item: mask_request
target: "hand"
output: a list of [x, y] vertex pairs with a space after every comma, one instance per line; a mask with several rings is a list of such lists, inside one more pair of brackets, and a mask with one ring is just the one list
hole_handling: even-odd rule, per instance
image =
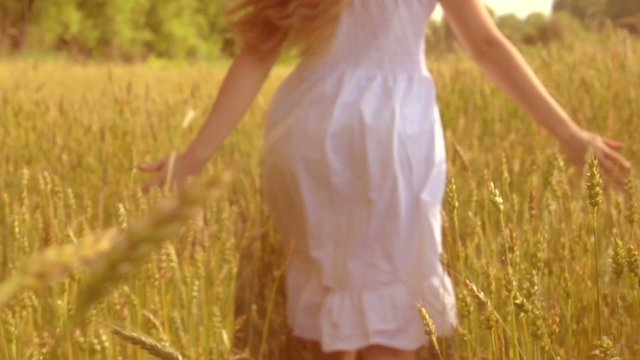
[[189, 177], [199, 174], [203, 166], [196, 164], [183, 154], [176, 154], [174, 153], [158, 161], [150, 163], [143, 163], [138, 165], [138, 169], [143, 172], [156, 174], [154, 178], [145, 184], [142, 189], [145, 194], [154, 187], [163, 187], [167, 185], [167, 181], [169, 181], [169, 187], [176, 187], [179, 189], [183, 187]]
[[619, 188], [624, 188], [627, 177], [631, 175], [632, 166], [619, 152], [623, 147], [622, 143], [599, 135], [594, 133], [582, 130], [569, 140], [562, 141], [561, 144], [569, 159], [572, 163], [580, 168], [584, 167], [587, 154], [591, 151], [596, 157], [600, 166], [600, 170], [604, 178], [610, 181]]

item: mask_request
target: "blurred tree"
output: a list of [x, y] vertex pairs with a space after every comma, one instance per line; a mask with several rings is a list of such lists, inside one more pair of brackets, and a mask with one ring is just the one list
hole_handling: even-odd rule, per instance
[[84, 52], [89, 52], [87, 48], [79, 46], [81, 42], [80, 38], [85, 31], [84, 21], [83, 15], [77, 6], [77, 0], [50, 0], [46, 2], [38, 1], [34, 7], [34, 14], [29, 29], [29, 47], [39, 49], [71, 50], [71, 44], [78, 45], [73, 49], [78, 51], [81, 47]]
[[205, 45], [200, 35], [204, 25], [208, 20], [205, 14], [198, 12], [201, 8], [198, 0], [156, 0], [151, 2], [151, 5], [147, 14], [147, 19], [146, 23], [152, 35], [150, 44], [154, 54], [165, 57], [189, 58], [193, 58], [203, 54]]
[[635, 23], [640, 28], [640, 0], [554, 0], [554, 12], [565, 11], [580, 19], [583, 23], [593, 28], [596, 24], [598, 28], [604, 21], [609, 20], [618, 25], [632, 30], [636, 28]]
[[456, 39], [454, 32], [444, 19], [441, 21], [429, 20], [427, 27], [427, 35], [426, 42], [429, 53], [440, 54], [449, 52], [455, 49]]
[[488, 12], [493, 19], [496, 19], [496, 15], [497, 17], [495, 10], [491, 7], [487, 5], [485, 7], [487, 12]]
[[549, 22], [549, 20], [545, 14], [539, 13], [533, 13], [524, 18], [525, 33], [521, 40], [524, 43], [533, 45], [538, 44], [543, 44], [555, 40], [546, 30], [546, 27]]
[[202, 0], [198, 0], [199, 12], [204, 15], [203, 20], [201, 32], [207, 44], [208, 51], [213, 53], [214, 56], [222, 54], [228, 56], [234, 55], [234, 42], [231, 34], [229, 30], [226, 26], [225, 20], [226, 2], [220, 1]]
[[627, 22], [634, 21], [631, 19], [635, 18], [636, 22], [640, 24], [640, 0], [608, 0], [606, 9], [607, 17], [616, 23], [621, 22]]
[[35, 0], [2, 0], [0, 3], [0, 47], [8, 47], [15, 51], [23, 48], [27, 40], [28, 32], [28, 26], [32, 19], [34, 8]]
[[636, 16], [640, 16], [640, 0], [608, 0], [606, 6], [606, 13], [607, 17], [614, 21], [630, 17]]
[[501, 31], [505, 34], [506, 37], [515, 42], [519, 42], [526, 36], [529, 31], [525, 22], [514, 14], [505, 14], [497, 18], [496, 22]]
[[132, 59], [142, 58], [152, 55], [175, 58], [207, 56], [217, 56], [223, 43], [228, 42], [230, 37], [224, 28], [223, 17], [225, 2], [204, 0], [0, 0], [0, 48], [14, 52], [23, 50], [27, 46], [37, 49], [57, 50], [66, 52], [98, 57]]
[[[208, 58], [233, 55], [235, 51], [234, 39], [225, 25], [225, 11], [228, 1], [214, 0], [0, 0], [0, 52], [41, 51], [53, 50], [90, 57], [114, 58], [128, 60], [144, 59], [150, 56], [158, 56], [170, 58]], [[534, 14], [523, 20], [511, 14], [497, 17], [494, 11], [487, 6], [488, 11], [505, 34], [514, 41], [534, 44], [547, 42], [566, 35], [565, 27], [575, 30], [574, 16], [586, 25], [597, 25], [608, 19], [628, 29], [640, 29], [640, 0], [554, 0], [554, 17], [549, 19], [541, 14]], [[455, 36], [447, 24], [431, 21], [428, 26], [429, 36], [427, 40], [430, 49], [436, 52], [446, 52], [456, 48]]]
[[569, 13], [562, 11], [555, 13], [549, 18], [545, 27], [541, 30], [546, 38], [560, 41], [569, 40], [584, 39], [590, 34], [580, 21], [576, 17]]
[[78, 8], [83, 17], [82, 32], [77, 35], [78, 40], [90, 49], [94, 55], [111, 58], [122, 57], [128, 58], [140, 56], [144, 49], [144, 45], [151, 40], [151, 34], [146, 27], [145, 14], [149, 11], [152, 1], [148, 0], [76, 0]]
[[565, 11], [571, 14], [586, 23], [592, 22], [604, 18], [605, 8], [607, 0], [554, 0], [553, 12], [561, 11]]
[[524, 20], [525, 23], [527, 27], [532, 28], [537, 28], [544, 25], [548, 20], [548, 17], [544, 14], [539, 12], [535, 12], [528, 15]]
[[615, 20], [627, 16], [640, 15], [640, 1], [636, 0], [554, 0], [553, 12], [565, 11], [576, 17], [584, 23], [590, 25], [599, 24], [602, 20], [607, 19]]
[[545, 21], [534, 20], [531, 25], [535, 26], [530, 34], [522, 40], [524, 43], [530, 45], [543, 45], [553, 42], [574, 41], [583, 41], [587, 39], [590, 33], [576, 17], [564, 11], [560, 11], [553, 14]]

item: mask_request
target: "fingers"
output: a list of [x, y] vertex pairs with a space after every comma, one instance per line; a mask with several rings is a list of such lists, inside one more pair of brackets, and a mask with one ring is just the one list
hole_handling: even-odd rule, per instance
[[181, 164], [175, 153], [174, 153], [169, 156], [152, 163], [143, 163], [138, 165], [137, 168], [141, 171], [149, 173], [155, 173], [155, 176], [148, 182], [141, 189], [146, 195], [153, 187], [158, 187], [170, 189], [180, 188], [185, 179], [188, 175], [183, 169]]
[[598, 156], [600, 164], [604, 174], [618, 189], [624, 189], [626, 184], [627, 178], [631, 175], [632, 169], [631, 164], [619, 154], [611, 150], [605, 149]]
[[623, 144], [617, 141], [604, 137], [600, 137], [600, 141], [595, 143], [595, 151], [603, 174], [617, 189], [624, 189], [628, 176], [630, 176], [632, 169], [631, 163], [618, 153], [618, 150], [622, 149]]
[[623, 157], [617, 152], [611, 150], [605, 149], [603, 152], [604, 157], [609, 161], [613, 162], [612, 163], [619, 172], [623, 172], [627, 177], [631, 173], [632, 169], [631, 163]]
[[624, 144], [615, 140], [609, 138], [603, 137], [602, 138], [603, 142], [610, 148], [617, 151], [621, 150], [624, 146]]
[[599, 159], [599, 163], [603, 177], [606, 179], [605, 184], [607, 186], [611, 184], [620, 189], [624, 189], [626, 181], [626, 176], [624, 176], [613, 162], [605, 158], [600, 160]]
[[178, 190], [182, 188], [186, 182], [187, 179], [179, 176], [180, 177], [175, 178], [168, 176], [168, 172], [164, 168], [160, 173], [142, 187], [142, 193], [147, 194], [154, 188], [165, 188], [165, 187], [169, 190]]
[[137, 166], [137, 167], [140, 171], [147, 172], [156, 172], [160, 171], [163, 167], [166, 161], [165, 159], [162, 159], [155, 162], [149, 163], [142, 163]]
[[627, 181], [633, 170], [630, 162], [621, 155], [618, 151], [623, 148], [623, 144], [615, 140], [598, 135], [594, 133], [589, 133], [583, 140], [583, 144], [566, 144], [565, 150], [571, 160], [576, 166], [584, 168], [586, 157], [585, 155], [594, 154], [598, 160], [600, 171], [605, 180], [605, 188], [614, 187], [621, 190], [625, 188]]
[[163, 187], [165, 183], [165, 176], [157, 176], [148, 182], [142, 187], [142, 192], [147, 195], [150, 191], [150, 190], [156, 187]]

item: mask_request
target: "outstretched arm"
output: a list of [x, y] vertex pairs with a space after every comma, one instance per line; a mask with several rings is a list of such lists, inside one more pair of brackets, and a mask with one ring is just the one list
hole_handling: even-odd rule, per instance
[[590, 149], [594, 151], [606, 175], [618, 184], [622, 184], [632, 166], [617, 152], [622, 148], [622, 144], [586, 131], [577, 125], [546, 89], [518, 51], [499, 30], [480, 0], [440, 0], [446, 14], [446, 19], [460, 40], [476, 62], [498, 86], [502, 89], [539, 124], [546, 129], [558, 139], [572, 162], [579, 167], [583, 165], [585, 156]]
[[177, 155], [173, 161], [173, 166], [170, 166], [171, 158], [166, 158], [150, 164], [140, 164], [139, 170], [158, 174], [145, 187], [145, 191], [154, 186], [163, 186], [167, 180], [169, 167], [172, 167], [171, 180], [180, 187], [188, 177], [199, 173], [211, 157], [215, 154], [232, 131], [246, 114], [269, 74], [279, 54], [279, 49], [267, 53], [254, 51], [246, 47], [235, 60], [229, 69], [206, 121], [195, 138], [183, 153]]

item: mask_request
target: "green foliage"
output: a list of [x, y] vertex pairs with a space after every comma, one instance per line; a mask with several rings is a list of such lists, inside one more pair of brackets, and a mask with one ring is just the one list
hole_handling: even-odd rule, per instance
[[606, 19], [614, 21], [626, 17], [640, 16], [640, 2], [635, 0], [555, 0], [553, 8], [554, 12], [564, 11], [569, 13], [581, 20], [585, 24], [593, 26], [599, 24]]
[[497, 25], [501, 30], [510, 40], [515, 41], [521, 41], [530, 31], [527, 24], [514, 14], [509, 14], [501, 16], [497, 19]]
[[224, 27], [224, 2], [204, 0], [51, 0], [46, 1], [30, 0], [3, 0], [0, 6], [0, 50], [15, 52], [25, 50], [56, 51], [88, 57], [130, 59], [137, 59], [155, 56], [171, 58], [217, 57], [224, 42], [228, 43], [229, 33]]
[[115, 56], [120, 55], [127, 56], [139, 54], [142, 50], [142, 45], [149, 40], [151, 35], [146, 27], [144, 15], [148, 10], [152, 1], [146, 0], [83, 0], [78, 2], [78, 6], [85, 20], [85, 29], [79, 38], [85, 42], [96, 56]]
[[196, 12], [196, 4], [194, 0], [184, 0], [177, 2], [173, 0], [155, 0], [152, 4], [147, 15], [147, 25], [152, 34], [152, 40], [151, 45], [157, 55], [171, 57], [184, 57], [196, 55], [201, 49], [202, 45], [197, 28], [200, 19]]
[[598, 37], [593, 33], [588, 31], [577, 18], [566, 12], [557, 12], [552, 15], [546, 24], [539, 28], [537, 37], [545, 42], [549, 42], [553, 39], [561, 41], [582, 41], [590, 37]]
[[[0, 53], [41, 52], [55, 51], [76, 57], [105, 59], [140, 60], [151, 58], [180, 59], [212, 59], [233, 55], [235, 47], [233, 37], [225, 25], [225, 11], [228, 1], [211, 0], [0, 0]], [[616, 0], [555, 0], [552, 18], [541, 14], [533, 14], [523, 20], [512, 14], [499, 16], [490, 8], [486, 8], [507, 37], [517, 43], [533, 45], [574, 38], [572, 31], [576, 30], [581, 37], [585, 28], [601, 30], [608, 19], [620, 27], [640, 32], [640, 1]], [[453, 32], [445, 25], [432, 21], [429, 25], [430, 38], [427, 40], [432, 53], [448, 53], [457, 48]], [[569, 18], [567, 13], [579, 20], [580, 26]]]
[[599, 20], [603, 17], [607, 0], [556, 0], [553, 7], [553, 11], [565, 11], [575, 16], [584, 22]]
[[26, 25], [33, 11], [34, 0], [3, 0], [0, 4], [0, 49], [6, 48], [15, 49], [20, 48], [24, 42], [26, 35]]
[[430, 54], [439, 54], [448, 53], [454, 50], [456, 41], [454, 32], [445, 21], [441, 23], [431, 20], [428, 24], [427, 30], [428, 34], [427, 39], [427, 47]]
[[631, 16], [640, 16], [640, 1], [618, 0], [608, 0], [606, 7], [606, 14], [610, 19], [615, 20]]
[[[513, 14], [499, 15], [495, 20], [497, 25], [509, 40], [519, 45], [545, 45], [554, 42], [581, 41], [591, 38], [596, 39], [603, 37], [595, 32], [588, 31], [576, 17], [565, 11], [554, 12], [551, 16], [540, 13], [533, 13], [526, 18], [522, 19]], [[428, 26], [429, 35], [427, 42], [430, 54], [446, 54], [456, 50], [456, 41], [454, 33], [446, 23], [431, 21]]]
[[[497, 16], [489, 9], [501, 31], [512, 41], [518, 44], [536, 45], [559, 41], [573, 41], [597, 38], [599, 33], [606, 29], [606, 24], [611, 22], [618, 27], [626, 28], [632, 32], [640, 33], [640, 1], [614, 0], [557, 0], [554, 4], [554, 11], [550, 16], [540, 13], [533, 13], [523, 20], [514, 14], [508, 14]], [[428, 27], [430, 35], [428, 42], [431, 50], [436, 53], [449, 52], [454, 49], [455, 37], [446, 24], [431, 22]]]
[[198, 12], [203, 15], [203, 20], [207, 20], [201, 23], [201, 33], [205, 39], [213, 39], [215, 47], [213, 49], [217, 55], [220, 51], [227, 56], [233, 53], [233, 40], [230, 30], [226, 27], [224, 15], [225, 9], [226, 7], [223, 1], [198, 0]]

